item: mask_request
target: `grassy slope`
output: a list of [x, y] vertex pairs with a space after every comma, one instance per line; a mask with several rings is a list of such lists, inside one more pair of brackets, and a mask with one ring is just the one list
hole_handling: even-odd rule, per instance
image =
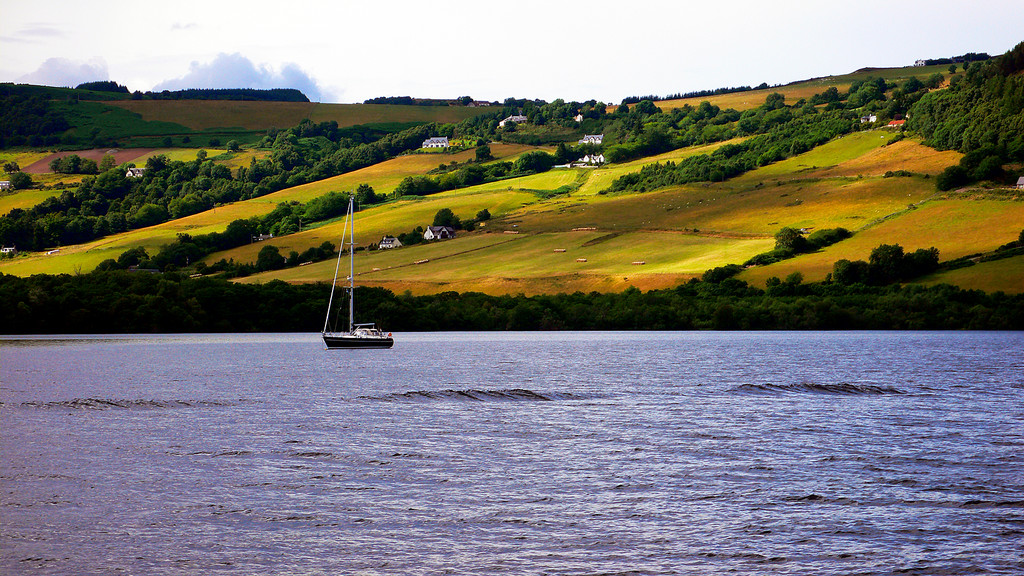
[[[106, 237], [81, 245], [64, 247], [59, 254], [49, 255], [42, 254], [28, 255], [13, 260], [0, 262], [0, 272], [21, 275], [41, 273], [70, 273], [90, 270], [107, 258], [115, 258], [126, 250], [142, 246], [153, 255], [162, 245], [173, 242], [178, 233], [201, 234], [223, 231], [230, 221], [267, 214], [280, 202], [295, 201], [304, 202], [331, 191], [352, 190], [361, 183], [369, 183], [378, 192], [390, 193], [405, 176], [421, 173], [437, 166], [440, 161], [466, 161], [474, 156], [473, 150], [446, 156], [440, 158], [436, 155], [409, 155], [340, 176], [284, 190], [259, 198], [217, 207], [208, 211], [146, 228]], [[529, 148], [524, 146], [506, 145], [492, 145], [492, 154], [499, 158], [513, 158]], [[324, 239], [335, 239], [338, 235], [332, 234]], [[322, 239], [310, 245], [322, 243]], [[194, 158], [195, 150], [190, 155]]]
[[320, 122], [334, 120], [341, 127], [365, 124], [416, 122], [426, 123], [433, 122], [452, 123], [483, 113], [494, 112], [493, 108], [441, 107], [356, 104], [328, 104], [312, 103], [180, 100], [176, 101], [127, 100], [107, 102], [103, 104], [120, 107], [140, 115], [146, 122], [165, 122], [179, 124], [193, 130], [229, 129], [264, 130], [271, 128], [286, 128], [294, 126], [304, 119]]
[[819, 78], [766, 89], [728, 94], [672, 100], [657, 102], [657, 106], [666, 111], [686, 105], [697, 106], [703, 101], [707, 101], [724, 109], [732, 108], [741, 111], [757, 107], [763, 104], [768, 94], [775, 92], [785, 95], [787, 103], [793, 103], [802, 98], [808, 99], [830, 87], [835, 87], [841, 92], [848, 91], [850, 86], [854, 81], [867, 79], [869, 77], [881, 77], [898, 84], [912, 77], [916, 77], [922, 80], [937, 72], [949, 77], [948, 64], [922, 67], [866, 69], [848, 74]]
[[[823, 279], [838, 258], [866, 259], [871, 249], [882, 243], [899, 243], [909, 250], [937, 246], [943, 260], [992, 249], [1017, 237], [1024, 219], [1024, 203], [989, 194], [973, 197], [936, 195], [932, 176], [960, 159], [957, 153], [935, 151], [909, 139], [886, 146], [892, 134], [880, 129], [852, 134], [799, 156], [759, 169], [724, 183], [687, 185], [648, 193], [600, 194], [614, 179], [645, 164], [709, 152], [722, 144], [676, 151], [658, 157], [594, 169], [562, 170], [373, 207], [358, 214], [357, 239], [362, 245], [427, 224], [438, 209], [446, 206], [465, 219], [485, 207], [496, 217], [480, 230], [446, 242], [361, 254], [357, 261], [360, 284], [423, 292], [476, 290], [495, 293], [619, 290], [631, 284], [645, 289], [671, 286], [715, 266], [740, 262], [773, 246], [772, 234], [785, 225], [815, 229], [843, 226], [858, 234], [819, 253], [744, 272], [740, 277], [757, 285], [770, 276], [784, 277], [797, 269], [809, 280]], [[407, 175], [424, 173], [441, 162], [470, 159], [472, 151], [454, 155], [410, 155], [348, 174], [93, 243], [89, 246], [65, 248], [60, 256], [24, 258], [0, 265], [2, 272], [23, 273], [84, 270], [137, 244], [153, 251], [182, 231], [198, 234], [222, 229], [232, 219], [262, 215], [282, 201], [306, 201], [327, 192], [349, 190], [364, 182], [387, 194]], [[1024, 292], [1024, 259], [1013, 258], [937, 275], [922, 282], [954, 281], [968, 287]], [[942, 67], [872, 71], [777, 88], [791, 100], [870, 75], [898, 78], [947, 71]], [[329, 241], [337, 244], [343, 222], [337, 221], [272, 241], [285, 254]], [[293, 282], [330, 281], [333, 261], [252, 276], [244, 282], [262, 282], [277, 278]], [[209, 256], [208, 261], [226, 258], [252, 262], [262, 243]], [[492, 144], [494, 155], [509, 159], [531, 148]], [[709, 98], [725, 108], [716, 98], [754, 98], [751, 105], [760, 104], [768, 91]], [[549, 197], [549, 193], [566, 184], [577, 188], [572, 194]], [[883, 178], [885, 171], [912, 171], [912, 177]], [[373, 123], [366, 114], [353, 123]], [[572, 231], [581, 227], [594, 227], [594, 231]]]

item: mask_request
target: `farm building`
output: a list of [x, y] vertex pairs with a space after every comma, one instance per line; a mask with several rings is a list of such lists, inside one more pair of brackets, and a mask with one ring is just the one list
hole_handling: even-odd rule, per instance
[[1024, 176], [1018, 178], [1016, 185], [1017, 190], [1018, 189], [1024, 189]]
[[602, 144], [603, 140], [603, 134], [599, 134], [597, 135], [586, 135], [577, 143], [582, 144], [594, 144], [598, 145]]
[[597, 166], [605, 164], [605, 157], [601, 154], [594, 154], [592, 155], [586, 155], [577, 161], [573, 163], [573, 166]]
[[860, 119], [860, 123], [873, 123], [877, 121], [877, 115], [872, 114], [870, 115], [862, 116]]
[[580, 113], [574, 117], [574, 119], [577, 123], [582, 122], [584, 118], [582, 114]]
[[145, 168], [129, 167], [125, 175], [126, 178], [138, 178], [143, 176], [145, 172]]
[[8, 190], [12, 188], [11, 182], [6, 180], [4, 181], [0, 181], [0, 190]]
[[447, 226], [428, 226], [423, 236], [425, 240], [440, 240], [451, 239], [455, 237], [456, 233], [454, 228]]
[[527, 117], [523, 115], [512, 115], [504, 119], [499, 122], [499, 127], [504, 127], [508, 123], [524, 123], [528, 121]]
[[384, 236], [378, 245], [378, 249], [380, 250], [397, 248], [402, 246], [402, 243], [395, 237], [388, 236]]
[[5, 246], [0, 249], [0, 254], [13, 256], [17, 254], [16, 246]]
[[900, 128], [904, 126], [906, 121], [904, 120], [894, 120], [887, 124], [887, 127], [892, 128]]
[[422, 144], [422, 148], [449, 148], [449, 141], [447, 137], [432, 137], [425, 140]]

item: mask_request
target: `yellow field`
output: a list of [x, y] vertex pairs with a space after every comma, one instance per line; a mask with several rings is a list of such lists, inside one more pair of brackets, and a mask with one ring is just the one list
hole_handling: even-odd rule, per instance
[[740, 278], [758, 286], [763, 286], [766, 279], [772, 276], [783, 278], [792, 272], [801, 271], [807, 281], [821, 281], [830, 272], [835, 261], [840, 259], [867, 260], [872, 249], [882, 244], [900, 244], [908, 253], [921, 248], [937, 247], [940, 252], [940, 260], [944, 261], [993, 250], [999, 246], [1016, 239], [1024, 225], [1024, 202], [989, 200], [935, 200], [858, 233], [851, 238], [817, 252], [767, 266], [749, 269], [740, 274]]
[[54, 196], [58, 196], [64, 191], [59, 189], [50, 189], [44, 190], [30, 189], [28, 190], [22, 190], [11, 193], [0, 194], [0, 216], [8, 214], [11, 210], [18, 209], [27, 209], [32, 207], [46, 199]]
[[[408, 289], [416, 293], [434, 293], [446, 291], [475, 291], [494, 294], [523, 292], [529, 294], [599, 290], [620, 290], [632, 285], [642, 289], [666, 288], [702, 274], [704, 270], [750, 256], [766, 249], [772, 241], [756, 240], [737, 241], [669, 232], [631, 233], [600, 241], [602, 234], [593, 232], [576, 232], [565, 234], [510, 235], [487, 233], [473, 233], [454, 240], [400, 248], [395, 250], [360, 253], [357, 258], [357, 284], [367, 286], [382, 286], [401, 291]], [[261, 274], [247, 278], [244, 282], [260, 282], [277, 279], [293, 282], [330, 281], [334, 272], [334, 262], [323, 262], [281, 272]]]
[[[0, 168], [5, 164], [12, 161], [18, 164], [21, 169], [24, 169], [30, 165], [50, 155], [50, 152], [46, 151], [36, 152], [37, 151], [22, 152], [18, 152], [7, 150], [0, 150]], [[9, 174], [4, 171], [0, 171], [6, 178]]]
[[841, 92], [847, 91], [850, 86], [850, 81], [839, 81], [829, 78], [780, 87], [727, 94], [656, 102], [655, 104], [664, 111], [668, 111], [688, 105], [696, 107], [702, 102], [707, 101], [723, 109], [734, 109], [740, 111], [756, 108], [762, 105], [769, 94], [777, 92], [785, 96], [787, 104], [791, 104], [802, 98], [807, 99], [811, 98], [814, 94], [822, 92], [829, 87], [834, 86]]
[[1024, 256], [1017, 256], [1012, 258], [980, 263], [970, 267], [944, 272], [927, 277], [916, 283], [927, 285], [948, 284], [991, 292], [1001, 291], [1008, 294], [1015, 294], [1024, 293]]
[[801, 99], [808, 99], [830, 87], [836, 87], [841, 93], [848, 91], [852, 83], [857, 80], [863, 80], [869, 77], [880, 77], [899, 84], [913, 76], [923, 80], [937, 71], [948, 78], [948, 65], [935, 65], [937, 66], [869, 69], [843, 75], [825, 77], [766, 89], [728, 94], [681, 99], [656, 102], [656, 105], [664, 111], [682, 107], [687, 104], [696, 107], [703, 101], [707, 101], [724, 109], [730, 108], [741, 111], [758, 107], [763, 104], [768, 94], [777, 92], [785, 95], [787, 104], [792, 104]]
[[341, 128], [363, 124], [399, 122], [432, 122], [451, 123], [496, 110], [488, 107], [478, 108], [430, 106], [408, 106], [386, 105], [235, 101], [157, 100], [124, 100], [103, 102], [108, 105], [118, 106], [140, 115], [143, 120], [170, 122], [185, 126], [194, 130], [202, 130], [235, 128], [249, 130], [282, 129], [294, 126], [305, 119], [317, 122], [335, 120]]

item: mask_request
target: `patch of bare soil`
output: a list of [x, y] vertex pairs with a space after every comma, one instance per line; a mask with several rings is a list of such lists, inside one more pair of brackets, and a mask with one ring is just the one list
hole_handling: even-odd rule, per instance
[[75, 154], [84, 159], [90, 159], [99, 163], [105, 154], [111, 154], [114, 158], [117, 165], [134, 160], [154, 151], [154, 148], [141, 148], [119, 149], [101, 148], [103, 149], [95, 149], [72, 151], [65, 151], [52, 154], [21, 169], [25, 172], [31, 174], [41, 174], [50, 173], [50, 163], [55, 159], [61, 158]]

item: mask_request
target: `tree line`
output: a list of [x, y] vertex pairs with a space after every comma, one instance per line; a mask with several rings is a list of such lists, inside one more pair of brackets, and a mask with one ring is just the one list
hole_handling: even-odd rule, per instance
[[[765, 289], [754, 288], [733, 277], [714, 281], [696, 279], [675, 288], [645, 292], [631, 288], [619, 293], [577, 293], [536, 296], [491, 296], [478, 293], [444, 293], [424, 296], [398, 295], [380, 288], [357, 287], [359, 315], [391, 331], [475, 330], [737, 330], [983, 329], [1024, 330], [1024, 295], [991, 294], [949, 286], [885, 285], [826, 283], [805, 284], [794, 278], [772, 283]], [[317, 332], [323, 324], [330, 288], [329, 283], [293, 285], [278, 281], [261, 284], [239, 284], [215, 277], [190, 279], [186, 275], [115, 271], [74, 275], [18, 277], [0, 274], [0, 325], [11, 334], [50, 333], [242, 332], [261, 331]]]

